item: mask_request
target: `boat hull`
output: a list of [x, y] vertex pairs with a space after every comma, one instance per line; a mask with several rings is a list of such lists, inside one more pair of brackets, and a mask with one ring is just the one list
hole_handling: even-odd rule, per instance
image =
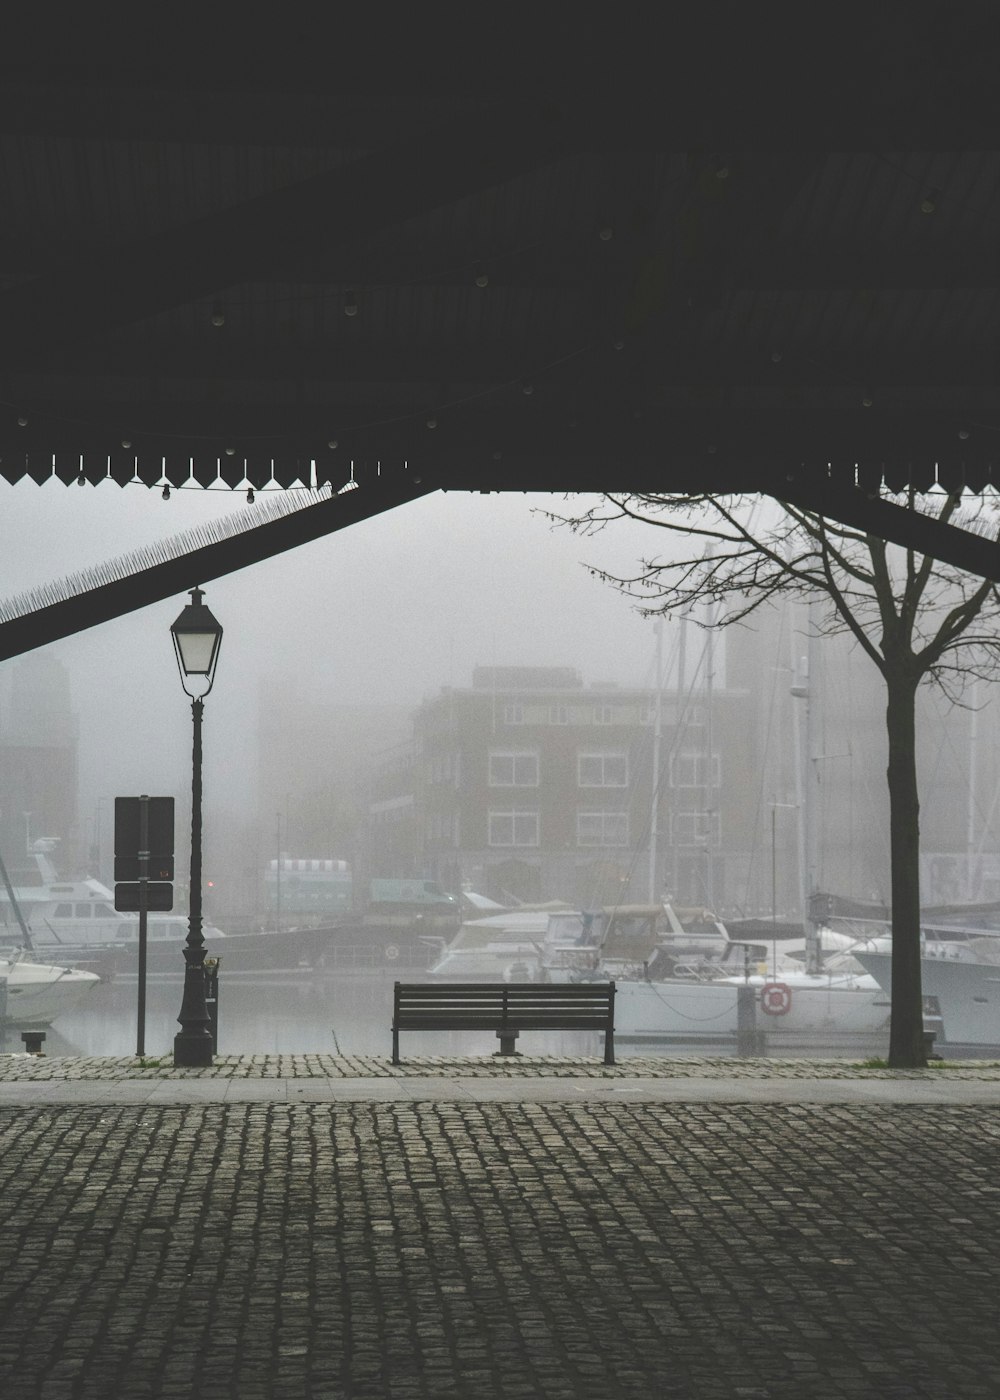
[[[758, 977], [749, 979], [755, 990], [755, 1016], [757, 1028], [776, 1040], [801, 1037], [850, 1038], [881, 1035], [887, 1027], [889, 1011], [888, 998], [867, 979], [852, 978], [839, 981], [800, 974], [795, 978], [767, 980]], [[735, 979], [723, 981], [679, 981], [621, 980], [616, 983], [616, 1037], [624, 1041], [721, 1041], [735, 1038], [738, 1027], [738, 983]], [[769, 986], [787, 989], [776, 994], [765, 992]]]
[[72, 1008], [97, 985], [100, 979], [93, 973], [52, 965], [20, 960], [13, 963], [0, 962], [0, 976], [6, 980], [6, 1009], [2, 1017], [5, 1024], [17, 1028], [44, 1027]]
[[[941, 1021], [935, 1037], [939, 1042], [959, 1045], [1000, 1047], [1000, 965], [976, 960], [924, 956], [921, 960], [921, 981], [924, 998], [934, 998]], [[857, 958], [883, 987], [887, 995], [891, 995], [892, 979], [892, 954], [859, 952]]]

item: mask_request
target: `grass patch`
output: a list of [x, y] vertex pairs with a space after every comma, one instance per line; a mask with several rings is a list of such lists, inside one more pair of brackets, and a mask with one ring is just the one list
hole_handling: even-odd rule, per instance
[[144, 1056], [139, 1056], [139, 1067], [143, 1069], [155, 1069], [161, 1067], [162, 1062], [160, 1058], [151, 1059]]

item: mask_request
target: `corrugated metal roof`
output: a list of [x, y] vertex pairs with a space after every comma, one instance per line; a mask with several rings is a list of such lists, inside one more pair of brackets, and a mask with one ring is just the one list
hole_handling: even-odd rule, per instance
[[[993, 481], [1000, 440], [997, 315], [1000, 305], [1000, 151], [929, 139], [929, 113], [968, 109], [981, 62], [934, 69], [940, 29], [911, 15], [866, 24], [863, 39], [830, 21], [811, 49], [812, 73], [783, 74], [769, 53], [739, 63], [747, 16], [727, 6], [706, 50], [695, 18], [677, 21], [669, 52], [645, 44], [635, 17], [601, 21], [583, 37], [539, 13], [520, 48], [502, 28], [491, 31], [483, 82], [447, 89], [435, 35], [404, 26], [411, 61], [401, 69], [371, 20], [351, 19], [351, 58], [324, 64], [302, 30], [273, 36], [274, 53], [252, 52], [242, 30], [185, 50], [170, 36], [131, 63], [117, 35], [33, 69], [7, 66], [0, 88], [0, 173], [4, 194], [0, 284], [8, 329], [0, 401], [0, 473], [18, 478], [229, 484], [345, 479], [350, 461], [409, 461], [440, 486], [600, 489], [613, 462], [616, 481], [659, 481], [664, 489], [769, 489], [803, 469], [846, 482], [882, 469], [896, 482], [933, 480], [940, 465], [978, 487]], [[877, 139], [857, 140], [866, 79]], [[578, 77], [570, 96], [557, 89], [566, 74]]]

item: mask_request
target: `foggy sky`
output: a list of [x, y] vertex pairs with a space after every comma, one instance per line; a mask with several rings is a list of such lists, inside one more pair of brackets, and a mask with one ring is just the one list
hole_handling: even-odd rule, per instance
[[[581, 560], [629, 573], [648, 543], [653, 530], [620, 526], [592, 539], [554, 529], [532, 509], [565, 508], [558, 495], [437, 493], [207, 584], [206, 601], [225, 629], [215, 688], [205, 707], [205, 799], [243, 804], [252, 798], [258, 678], [279, 677], [293, 726], [296, 695], [327, 698], [331, 703], [391, 702], [412, 706], [444, 685], [468, 686], [475, 665], [557, 665], [578, 667], [585, 681], [651, 682], [653, 622], [640, 618], [631, 602], [589, 575]], [[86, 813], [101, 795], [181, 792], [190, 781], [190, 710], [181, 688], [168, 629], [188, 597], [182, 594], [47, 648], [69, 667], [74, 707], [79, 717], [80, 802]], [[167, 502], [155, 490], [106, 484], [97, 488], [23, 482], [15, 486], [0, 481], [0, 595], [7, 596], [246, 505], [244, 495], [219, 491], [175, 491]]]

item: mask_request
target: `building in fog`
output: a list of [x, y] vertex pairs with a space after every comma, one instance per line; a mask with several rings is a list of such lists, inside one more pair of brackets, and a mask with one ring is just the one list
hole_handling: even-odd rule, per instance
[[477, 667], [470, 688], [444, 688], [412, 715], [412, 737], [383, 757], [369, 783], [368, 863], [371, 874], [423, 875], [456, 890], [463, 882], [494, 898], [530, 901], [561, 899], [589, 905], [662, 896], [722, 908], [734, 902], [748, 834], [747, 777], [753, 766], [746, 696], [723, 689], [692, 696], [613, 684], [589, 684], [572, 668]]
[[9, 868], [21, 867], [30, 842], [44, 836], [59, 838], [54, 859], [64, 870], [74, 870], [83, 853], [78, 851], [77, 805], [77, 723], [71, 704], [69, 675], [64, 665], [46, 652], [30, 654], [12, 665], [4, 676], [0, 699], [0, 852]]

